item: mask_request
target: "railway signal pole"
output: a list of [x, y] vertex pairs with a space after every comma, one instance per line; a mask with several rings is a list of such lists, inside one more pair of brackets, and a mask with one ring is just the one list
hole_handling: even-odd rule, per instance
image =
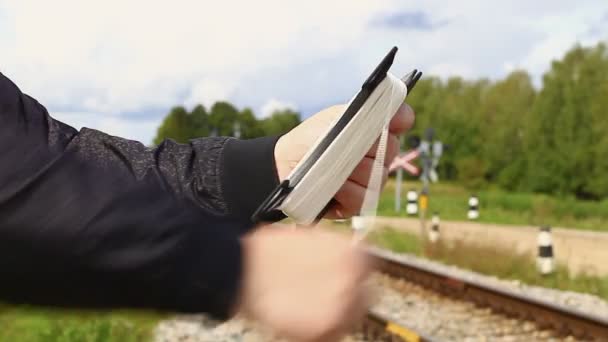
[[233, 135], [236, 139], [240, 139], [241, 135], [241, 131], [239, 122], [237, 121], [235, 121], [233, 127]]
[[[401, 206], [401, 202], [402, 180], [402, 169], [401, 167], [397, 169], [396, 181], [395, 190], [395, 212], [400, 212]], [[398, 155], [399, 155], [401, 150], [401, 146], [403, 145], [403, 136], [401, 136], [400, 139], [399, 147], [399, 151]]]
[[[420, 154], [418, 147], [419, 146], [415, 146], [407, 152], [403, 154], [398, 154], [392, 162], [389, 167], [389, 172], [397, 171], [395, 191], [395, 211], [399, 212], [401, 208], [401, 204], [402, 182], [403, 176], [402, 171], [404, 170], [414, 176], [418, 175], [420, 170], [417, 166], [412, 163]], [[403, 143], [403, 139], [401, 139], [400, 144], [400, 150]]]
[[443, 143], [440, 141], [433, 141], [435, 133], [433, 128], [431, 127], [426, 129], [424, 137], [420, 144], [419, 150], [422, 161], [423, 170], [421, 175], [421, 179], [423, 184], [419, 199], [419, 213], [421, 229], [421, 235], [425, 243], [426, 241], [427, 234], [426, 229], [426, 212], [428, 208], [430, 190], [429, 188], [430, 182], [436, 183], [438, 180], [438, 175], [436, 170], [443, 151]]
[[431, 128], [427, 128], [425, 135], [421, 143], [419, 148], [422, 161], [422, 172], [421, 177], [422, 183], [422, 187], [419, 198], [420, 235], [424, 243], [426, 244], [427, 237], [426, 228], [426, 213], [428, 206], [429, 182], [429, 172], [431, 165], [431, 154], [430, 145], [435, 131]]

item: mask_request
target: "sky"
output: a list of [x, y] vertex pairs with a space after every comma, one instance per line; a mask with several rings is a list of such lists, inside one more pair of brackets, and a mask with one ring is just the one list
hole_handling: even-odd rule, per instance
[[519, 68], [529, 70], [537, 86], [552, 60], [559, 58], [577, 43], [587, 46], [608, 40], [608, 1], [517, 0], [505, 1], [464, 0], [456, 1], [339, 0], [173, 1], [107, 0], [102, 1], [60, 0], [0, 0], [0, 71], [15, 82], [22, 90], [46, 106], [52, 116], [77, 128], [87, 127], [150, 144], [158, 126], [171, 107], [181, 105], [191, 108], [200, 102], [209, 108], [215, 101], [228, 100], [240, 108], [249, 107], [261, 118], [281, 108], [297, 109], [305, 118], [327, 106], [349, 101], [368, 75], [392, 46], [399, 46], [399, 52], [391, 71], [399, 77], [416, 67], [431, 76], [498, 79]]

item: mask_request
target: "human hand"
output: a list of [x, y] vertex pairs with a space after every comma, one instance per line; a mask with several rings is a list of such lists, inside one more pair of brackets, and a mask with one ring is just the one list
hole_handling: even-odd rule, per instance
[[[322, 134], [326, 132], [331, 123], [341, 115], [346, 108], [344, 104], [325, 109], [309, 118], [280, 138], [275, 147], [275, 157], [278, 174], [281, 181], [286, 178]], [[360, 209], [370, 176], [377, 148], [377, 142], [372, 147], [334, 197], [337, 203], [327, 213], [326, 218], [347, 218], [357, 214]], [[383, 185], [388, 176], [388, 167], [399, 151], [399, 135], [403, 134], [413, 126], [415, 115], [410, 106], [404, 103], [398, 110], [390, 123], [383, 179]]]
[[241, 292], [240, 311], [284, 337], [298, 341], [336, 341], [350, 330], [363, 316], [367, 307], [369, 297], [365, 287], [365, 280], [369, 274], [369, 265], [364, 253], [353, 245], [346, 237], [320, 230], [278, 229], [269, 227], [257, 229], [243, 238], [244, 268]]

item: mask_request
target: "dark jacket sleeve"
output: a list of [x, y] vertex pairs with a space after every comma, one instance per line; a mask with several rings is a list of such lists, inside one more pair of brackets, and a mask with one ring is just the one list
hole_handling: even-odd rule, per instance
[[[196, 140], [187, 146], [166, 142], [157, 149], [149, 149], [138, 143], [84, 128], [80, 133], [66, 125], [50, 118], [45, 108], [32, 98], [24, 94], [9, 80], [0, 73], [0, 300], [11, 302], [78, 307], [144, 307], [189, 312], [208, 312], [218, 317], [227, 317], [237, 295], [241, 270], [241, 250], [238, 234], [252, 225], [246, 220], [257, 203], [277, 182], [273, 159], [274, 139], [245, 142], [222, 138]], [[247, 183], [239, 179], [232, 183], [227, 177], [238, 173], [231, 168], [242, 167], [240, 161], [251, 161], [256, 155], [265, 165], [255, 169], [250, 175], [258, 176], [257, 180], [266, 183], [248, 190], [250, 195], [239, 198], [234, 189]]]
[[[179, 144], [169, 139], [165, 140], [157, 147], [152, 149], [144, 147], [141, 143], [111, 136], [94, 130], [83, 129], [78, 140], [85, 138], [86, 142], [77, 141], [79, 146], [87, 150], [86, 154], [93, 155], [103, 154], [102, 159], [112, 160], [126, 168], [139, 180], [152, 171], [168, 190], [191, 201], [201, 208], [213, 214], [242, 222], [251, 225], [250, 218], [257, 207], [278, 184], [278, 179], [274, 157], [274, 147], [279, 137], [267, 137], [248, 140], [239, 140], [227, 137], [201, 138], [192, 140], [187, 144]], [[112, 148], [102, 148], [107, 145]]]

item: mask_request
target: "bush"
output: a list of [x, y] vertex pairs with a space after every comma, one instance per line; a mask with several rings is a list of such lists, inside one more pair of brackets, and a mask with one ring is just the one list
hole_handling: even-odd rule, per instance
[[481, 188], [486, 185], [485, 175], [486, 173], [486, 166], [483, 160], [479, 159], [475, 157], [469, 157], [458, 160], [456, 164], [458, 172], [458, 177], [462, 184], [468, 188], [473, 190], [477, 190]]

